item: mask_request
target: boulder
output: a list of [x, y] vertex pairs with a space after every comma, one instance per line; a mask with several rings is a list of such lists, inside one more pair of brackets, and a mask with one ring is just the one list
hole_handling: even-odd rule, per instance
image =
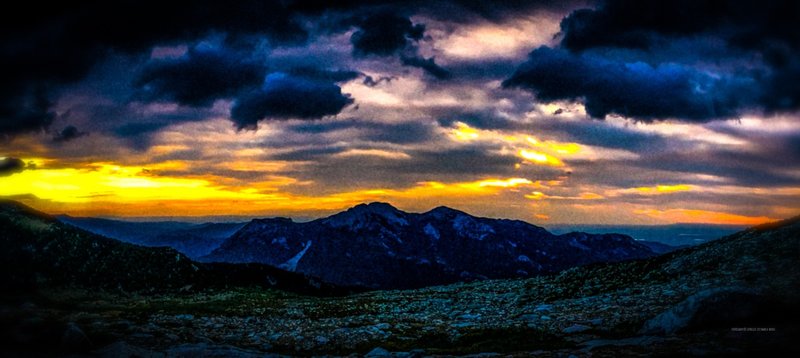
[[666, 311], [645, 322], [639, 333], [646, 334], [672, 334], [683, 331], [692, 331], [716, 328], [728, 328], [751, 325], [777, 318], [781, 304], [754, 290], [740, 287], [725, 287], [701, 291], [687, 298]]

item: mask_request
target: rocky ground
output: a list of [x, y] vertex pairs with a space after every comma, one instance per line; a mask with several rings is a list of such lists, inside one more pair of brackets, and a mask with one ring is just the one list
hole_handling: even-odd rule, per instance
[[[391, 352], [395, 355], [502, 353], [548, 356], [603, 356], [701, 353], [726, 351], [736, 353], [770, 349], [772, 341], [780, 341], [788, 335], [798, 336], [797, 327], [772, 326], [776, 332], [736, 332], [729, 327], [719, 327], [713, 330], [666, 335], [661, 332], [642, 332], [646, 322], [697, 291], [716, 286], [713, 281], [686, 285], [671, 283], [654, 286], [628, 288], [587, 297], [550, 300], [536, 293], [537, 279], [521, 282], [488, 282], [401, 292], [378, 292], [338, 298], [312, 298], [272, 292], [242, 290], [233, 292], [151, 297], [123, 297], [82, 292], [52, 292], [40, 302], [25, 302], [16, 307], [6, 307], [2, 312], [3, 320], [17, 318], [19, 332], [31, 332], [31, 338], [53, 349], [52, 353], [93, 351], [102, 355], [134, 354], [140, 356], [166, 352], [174, 355], [216, 352], [220, 355], [246, 355], [268, 352], [289, 355], [372, 353]], [[43, 330], [54, 330], [52, 338], [34, 336]]]

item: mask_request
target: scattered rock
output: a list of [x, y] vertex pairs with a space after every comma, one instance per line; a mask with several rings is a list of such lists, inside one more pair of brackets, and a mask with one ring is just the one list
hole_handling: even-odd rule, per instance
[[591, 327], [579, 324], [575, 324], [564, 329], [561, 331], [568, 334], [577, 333], [583, 332], [588, 330], [592, 328]]
[[315, 343], [318, 345], [322, 346], [328, 343], [329, 341], [329, 339], [323, 336], [316, 336], [315, 339]]
[[180, 340], [180, 337], [177, 335], [170, 333], [169, 333], [165, 335], [165, 338], [169, 339], [171, 341], [176, 341]]
[[381, 330], [387, 330], [391, 329], [392, 326], [390, 324], [386, 323], [379, 323], [373, 326], [373, 327], [378, 329]]
[[68, 323], [61, 339], [61, 350], [68, 352], [75, 352], [86, 351], [90, 349], [92, 345], [87, 335], [74, 323]]
[[383, 348], [379, 347], [376, 347], [365, 355], [365, 357], [390, 357], [391, 353], [387, 350]]
[[604, 320], [601, 318], [594, 318], [596, 319], [591, 319], [587, 321], [590, 325], [596, 326], [600, 326], [603, 324]]
[[521, 316], [520, 315], [520, 319], [524, 321], [533, 322], [537, 321], [539, 320], [539, 316], [535, 314], [525, 314]]

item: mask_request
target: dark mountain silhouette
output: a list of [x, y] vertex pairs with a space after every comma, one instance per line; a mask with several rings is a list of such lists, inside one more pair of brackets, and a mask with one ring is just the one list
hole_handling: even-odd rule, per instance
[[600, 235], [575, 232], [556, 236], [541, 228], [519, 220], [479, 218], [447, 207], [439, 207], [422, 214], [404, 212], [384, 203], [360, 204], [333, 216], [304, 223], [296, 223], [286, 218], [256, 219], [245, 226], [202, 260], [237, 263], [258, 262], [319, 277], [331, 283], [386, 289], [409, 288], [483, 279], [526, 277], [556, 272], [567, 268], [598, 262], [613, 262], [654, 256], [654, 251], [625, 235], [613, 234]]
[[144, 247], [111, 239], [62, 223], [53, 217], [12, 201], [0, 201], [0, 285], [9, 291], [30, 291], [45, 287], [79, 287], [130, 292], [165, 292], [179, 290], [257, 286], [313, 294], [334, 294], [350, 292], [350, 289], [339, 288], [311, 277], [258, 264], [240, 265], [198, 263], [173, 249]]

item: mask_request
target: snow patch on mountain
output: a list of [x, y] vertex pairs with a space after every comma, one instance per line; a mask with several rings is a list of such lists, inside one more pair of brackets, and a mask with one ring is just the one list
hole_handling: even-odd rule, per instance
[[299, 262], [311, 246], [313, 241], [308, 240], [301, 251], [293, 257], [284, 263], [278, 266], [279, 268], [294, 272], [297, 268]]
[[271, 244], [280, 246], [287, 250], [289, 250], [289, 247], [287, 241], [285, 237], [279, 237], [271, 240]]
[[589, 251], [592, 249], [578, 242], [575, 238], [571, 238], [569, 241], [569, 245], [576, 248], [587, 251]]
[[440, 235], [437, 229], [434, 227], [429, 223], [423, 229], [427, 235], [435, 240], [439, 240], [440, 239]]
[[490, 234], [495, 232], [491, 226], [480, 222], [469, 216], [465, 215], [458, 215], [453, 221], [453, 229], [461, 236], [465, 236], [472, 239], [482, 240]]

